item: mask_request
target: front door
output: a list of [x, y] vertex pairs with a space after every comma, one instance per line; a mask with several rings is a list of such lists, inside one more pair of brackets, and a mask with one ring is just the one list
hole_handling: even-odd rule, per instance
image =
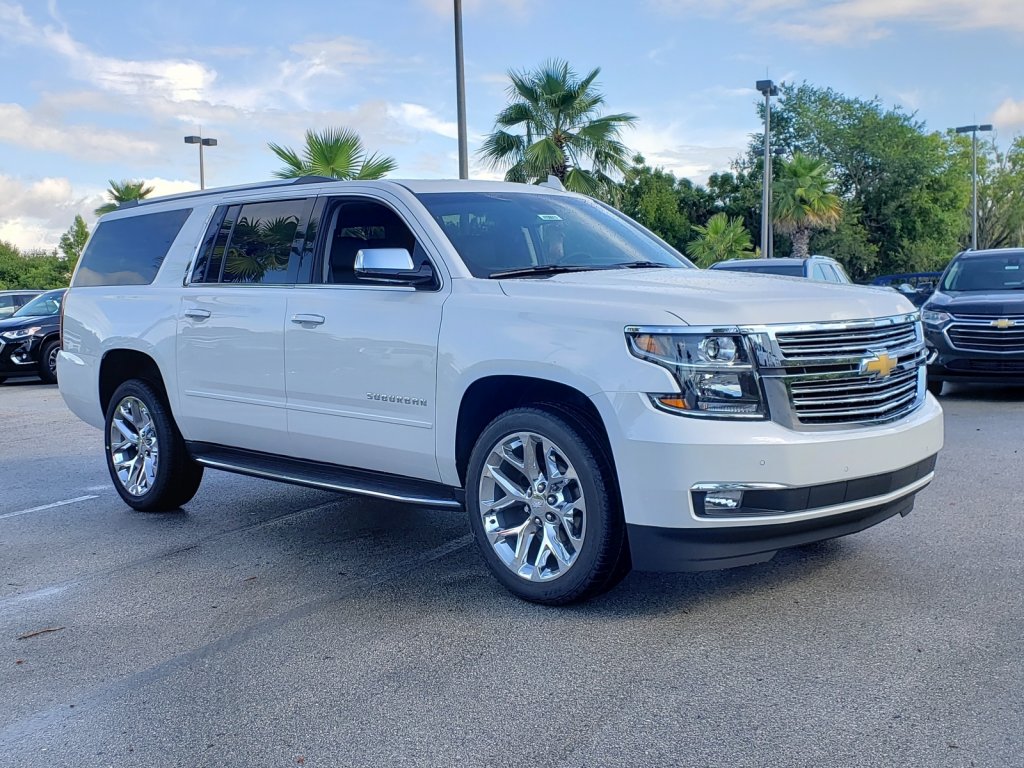
[[417, 262], [428, 257], [425, 248], [393, 207], [367, 198], [341, 197], [324, 201], [312, 284], [296, 286], [288, 295], [285, 328], [285, 370], [289, 427], [293, 456], [429, 480], [439, 481], [434, 442], [437, 345], [443, 303], [448, 291], [440, 283], [420, 289], [367, 282], [355, 276], [352, 264], [359, 249], [380, 247], [407, 248]]

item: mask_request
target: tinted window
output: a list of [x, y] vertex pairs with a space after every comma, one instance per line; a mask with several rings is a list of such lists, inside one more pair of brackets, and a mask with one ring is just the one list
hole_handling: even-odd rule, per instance
[[[295, 255], [296, 261], [299, 257], [293, 247], [300, 224], [304, 221], [309, 204], [306, 199], [254, 203], [242, 206], [230, 234], [221, 272], [221, 282], [277, 284], [291, 282], [289, 268]], [[215, 246], [214, 258], [219, 257]]]
[[60, 307], [64, 292], [65, 291], [62, 290], [40, 295], [14, 313], [14, 317], [40, 317], [58, 315]]
[[182, 209], [104, 221], [100, 222], [84, 253], [74, 282], [74, 286], [137, 285], [152, 283], [170, 247], [192, 210]]
[[562, 195], [520, 193], [425, 193], [417, 196], [445, 233], [472, 274], [477, 277], [488, 277], [492, 272], [545, 265], [583, 266], [596, 269], [621, 267], [626, 262], [649, 262], [672, 267], [693, 267], [683, 257], [665, 246], [624, 217], [590, 200]]
[[826, 272], [825, 266], [819, 263], [813, 264], [812, 273], [812, 279], [818, 281], [830, 282], [834, 281], [831, 274]]
[[802, 265], [796, 264], [764, 265], [715, 265], [715, 269], [734, 271], [802, 277], [804, 274]]
[[1024, 289], [1024, 251], [1012, 251], [1006, 254], [972, 255], [956, 260], [950, 267], [942, 281], [942, 289], [948, 291], [986, 291], [1019, 290]]
[[9, 295], [0, 295], [0, 318], [8, 317], [13, 313], [16, 308], [15, 296]]
[[213, 217], [209, 226], [189, 281], [190, 283], [219, 282], [224, 252], [230, 232], [240, 206], [220, 207]]
[[327, 213], [328, 230], [325, 234], [325, 253], [323, 261], [323, 283], [352, 284], [358, 281], [354, 272], [355, 256], [359, 250], [374, 248], [403, 248], [420, 260], [424, 256], [419, 250], [414, 236], [399, 216], [384, 205], [371, 201], [343, 201]]

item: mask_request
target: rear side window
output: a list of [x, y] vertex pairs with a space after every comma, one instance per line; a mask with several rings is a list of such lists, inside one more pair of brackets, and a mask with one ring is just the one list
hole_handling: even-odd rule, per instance
[[100, 222], [84, 253], [73, 286], [85, 286], [140, 285], [152, 283], [166, 255], [192, 210], [191, 208], [140, 215]]

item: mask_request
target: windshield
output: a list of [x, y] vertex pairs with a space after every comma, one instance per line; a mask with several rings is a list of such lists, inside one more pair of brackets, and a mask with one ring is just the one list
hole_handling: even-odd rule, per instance
[[1019, 289], [1024, 288], [1024, 251], [1014, 251], [1006, 254], [980, 255], [971, 254], [956, 260], [950, 267], [942, 281], [942, 290], [947, 291], [998, 291]]
[[623, 215], [587, 199], [551, 194], [462, 192], [458, 193], [424, 193], [417, 196], [443, 230], [474, 277], [486, 278], [495, 273], [540, 267], [574, 267], [592, 269], [610, 269], [649, 264], [662, 267], [693, 268], [690, 262]]
[[60, 309], [60, 304], [63, 292], [54, 292], [40, 295], [14, 313], [11, 317], [29, 317], [52, 316], [58, 314]]
[[761, 265], [723, 264], [713, 267], [719, 270], [737, 271], [766, 274], [772, 274], [788, 276], [804, 277], [804, 272], [803, 265], [797, 264]]

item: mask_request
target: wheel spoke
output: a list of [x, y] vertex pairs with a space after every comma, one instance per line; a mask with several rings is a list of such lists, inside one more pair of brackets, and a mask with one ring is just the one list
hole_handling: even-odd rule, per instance
[[567, 504], [560, 510], [558, 519], [561, 526], [570, 540], [574, 542], [582, 541], [582, 528], [577, 534], [577, 512], [580, 516], [580, 520], [585, 518], [585, 506], [581, 506], [583, 500], [579, 498], [576, 502]]
[[523, 445], [524, 461], [524, 471], [528, 480], [532, 483], [543, 477], [543, 474], [537, 460], [537, 447], [538, 440], [532, 434], [522, 434], [518, 436]]
[[557, 528], [553, 525], [547, 525], [545, 531], [545, 542], [548, 548], [555, 557], [561, 568], [568, 568], [571, 564], [573, 556], [568, 552], [564, 545], [559, 539], [557, 535]]
[[533, 542], [536, 535], [536, 529], [528, 522], [524, 527], [517, 540], [514, 555], [514, 561], [517, 571], [521, 570], [526, 563], [530, 547]]
[[551, 481], [562, 478], [562, 474], [558, 465], [556, 458], [556, 450], [551, 442], [542, 438], [541, 443], [545, 466], [545, 473], [548, 480]]
[[496, 485], [502, 489], [506, 494], [521, 502], [525, 502], [528, 498], [525, 490], [520, 488], [509, 478], [504, 475], [498, 468], [494, 467], [488, 466], [485, 471], [494, 481]]
[[112, 424], [127, 442], [127, 443], [134, 444], [138, 443], [138, 434], [132, 430], [124, 420], [116, 418], [112, 420]]

